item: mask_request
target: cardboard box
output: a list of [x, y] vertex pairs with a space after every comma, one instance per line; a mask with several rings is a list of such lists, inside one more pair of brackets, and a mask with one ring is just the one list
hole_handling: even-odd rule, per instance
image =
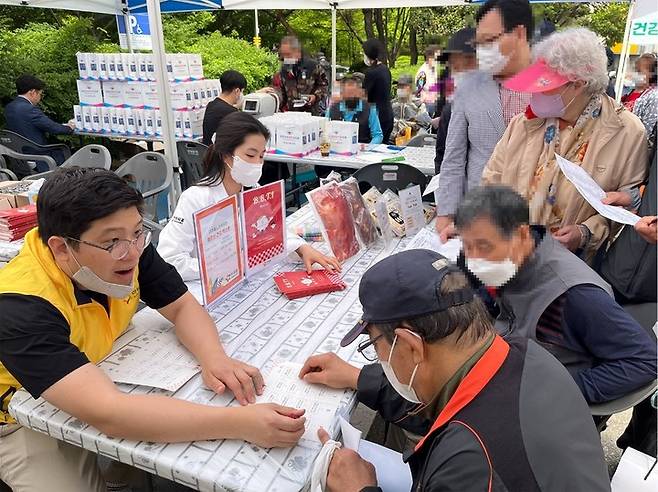
[[125, 95], [126, 83], [118, 81], [106, 81], [102, 83], [103, 99], [105, 106], [118, 107], [122, 107], [125, 103]]
[[200, 80], [204, 78], [201, 54], [188, 54], [187, 57], [189, 72], [190, 77], [194, 80]]
[[188, 62], [186, 54], [172, 54], [172, 61], [173, 79], [176, 81], [186, 81], [190, 80], [190, 76]]
[[343, 155], [356, 155], [359, 149], [358, 134], [359, 124], [355, 122], [331, 121], [328, 125], [329, 140], [331, 145], [331, 152]]
[[103, 106], [103, 95], [100, 81], [92, 80], [76, 80], [79, 99], [81, 106]]
[[27, 189], [33, 181], [25, 180], [24, 181], [0, 182], [0, 210], [8, 208], [15, 208], [25, 206], [30, 204], [30, 201]]
[[302, 123], [298, 121], [296, 122], [292, 121], [288, 118], [280, 119], [276, 122], [276, 152], [294, 156], [304, 156], [307, 151], [307, 138]]
[[87, 53], [87, 79], [98, 80], [99, 76], [99, 68], [98, 64], [99, 64], [98, 53]]
[[79, 78], [82, 80], [86, 80], [88, 77], [88, 54], [79, 52], [76, 55], [79, 73]]
[[[171, 105], [173, 110], [187, 110], [189, 105], [191, 110], [192, 99], [191, 101], [191, 94], [187, 92], [185, 84], [170, 84]], [[189, 101], [187, 100], [189, 95]]]
[[124, 86], [124, 103], [126, 107], [135, 108], [143, 108], [144, 104], [143, 82], [128, 82], [123, 84]]
[[156, 82], [149, 81], [142, 84], [143, 94], [143, 103], [145, 109], [155, 109], [159, 108], [159, 96]]

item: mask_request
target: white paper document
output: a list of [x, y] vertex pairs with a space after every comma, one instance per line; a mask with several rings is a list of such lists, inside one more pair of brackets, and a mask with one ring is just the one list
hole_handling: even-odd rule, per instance
[[634, 225], [639, 221], [640, 217], [619, 206], [606, 205], [602, 203], [602, 199], [607, 195], [587, 172], [579, 166], [564, 158], [556, 154], [556, 159], [559, 166], [563, 173], [590, 205], [601, 215], [613, 221], [624, 224]]
[[357, 451], [362, 458], [374, 465], [376, 472], [378, 486], [385, 492], [394, 492], [407, 491], [411, 490], [412, 484], [412, 478], [409, 466], [403, 462], [402, 454], [380, 445], [363, 439], [361, 439], [361, 432], [348, 423], [344, 418], [340, 417], [339, 419], [343, 441], [345, 448]]
[[415, 235], [407, 245], [405, 250], [416, 249], [428, 249], [436, 252], [442, 255], [454, 264], [456, 262], [462, 247], [461, 239], [457, 238], [449, 239], [446, 243], [442, 243], [437, 233], [426, 228], [424, 228]]
[[629, 447], [625, 451], [616, 470], [611, 482], [611, 486], [612, 492], [655, 492], [658, 488], [658, 466], [656, 466], [656, 458], [648, 455]]
[[153, 330], [148, 330], [116, 350], [98, 364], [113, 382], [147, 386], [175, 391], [181, 387], [200, 371], [198, 364], [190, 352], [181, 345], [173, 331], [162, 332]]
[[301, 439], [319, 442], [317, 432], [320, 426], [330, 433], [335, 421], [336, 412], [344, 395], [344, 390], [336, 390], [320, 385], [309, 384], [297, 377], [303, 365], [289, 362], [277, 365], [269, 374], [265, 375], [265, 387], [263, 395], [257, 397], [257, 403], [274, 403], [299, 409], [305, 409], [306, 429]]
[[433, 193], [438, 190], [440, 183], [440, 174], [435, 174], [427, 185], [425, 190], [423, 194], [423, 196], [430, 195], [428, 194]]

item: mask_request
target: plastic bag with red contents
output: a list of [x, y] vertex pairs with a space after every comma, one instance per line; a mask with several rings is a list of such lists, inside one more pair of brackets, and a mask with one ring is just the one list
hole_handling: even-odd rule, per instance
[[349, 204], [337, 183], [332, 182], [307, 193], [306, 195], [316, 215], [319, 219], [325, 236], [335, 257], [342, 262], [358, 253], [361, 248], [356, 236], [356, 229]]
[[379, 235], [372, 216], [367, 208], [366, 204], [363, 197], [360, 192], [358, 181], [352, 177], [338, 184], [348, 202], [352, 213], [357, 232], [361, 241], [365, 246], [369, 246], [379, 239]]

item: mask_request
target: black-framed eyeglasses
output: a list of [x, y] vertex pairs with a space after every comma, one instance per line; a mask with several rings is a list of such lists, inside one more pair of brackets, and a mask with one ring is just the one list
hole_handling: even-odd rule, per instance
[[361, 354], [365, 359], [371, 362], [377, 361], [378, 357], [373, 346], [373, 350], [366, 353], [365, 350], [374, 345], [379, 339], [383, 337], [383, 333], [373, 338], [369, 339], [362, 342], [357, 346], [357, 352]]
[[145, 228], [137, 234], [136, 238], [131, 240], [127, 239], [120, 239], [113, 242], [108, 246], [102, 246], [88, 241], [67, 237], [66, 239], [101, 249], [109, 253], [114, 260], [120, 260], [126, 257], [132, 245], [141, 253], [150, 244], [152, 233], [151, 229]]

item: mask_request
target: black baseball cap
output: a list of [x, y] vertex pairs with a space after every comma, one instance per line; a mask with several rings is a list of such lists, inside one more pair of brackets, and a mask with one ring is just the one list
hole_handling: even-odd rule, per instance
[[441, 294], [440, 287], [445, 276], [450, 273], [461, 272], [459, 268], [448, 261], [445, 257], [431, 250], [419, 249], [412, 249], [395, 254], [381, 261], [370, 268], [361, 279], [359, 290], [359, 298], [363, 308], [363, 315], [357, 324], [345, 336], [340, 343], [344, 348], [361, 335], [370, 323], [389, 323], [419, 317], [446, 310], [451, 307], [472, 302], [475, 292], [468, 286], [445, 295]]
[[441, 50], [439, 60], [444, 62], [448, 60], [449, 55], [452, 53], [475, 54], [474, 40], [476, 32], [474, 28], [465, 28], [456, 32], [449, 40], [445, 49]]

